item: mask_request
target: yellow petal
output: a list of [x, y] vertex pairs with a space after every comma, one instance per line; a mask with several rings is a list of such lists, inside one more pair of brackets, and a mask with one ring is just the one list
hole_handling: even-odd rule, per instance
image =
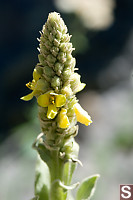
[[64, 95], [60, 94], [55, 96], [55, 101], [56, 107], [61, 107], [65, 104], [66, 100], [66, 97]]
[[40, 95], [37, 100], [38, 104], [42, 107], [48, 107], [50, 103], [49, 98], [50, 98], [50, 94], [49, 93], [45, 93], [45, 94]]
[[57, 114], [57, 109], [55, 105], [56, 104], [51, 104], [48, 106], [47, 117], [49, 119], [53, 119]]
[[33, 79], [36, 81], [38, 81], [41, 76], [40, 75], [37, 71], [38, 70], [34, 69], [33, 74]]
[[28, 101], [32, 99], [34, 95], [34, 92], [33, 92], [29, 94], [20, 98], [21, 99], [25, 101]]
[[77, 118], [77, 122], [78, 121], [81, 123], [86, 125], [87, 126], [91, 124], [92, 122], [91, 118], [85, 110], [81, 107], [79, 103], [76, 103], [74, 106], [74, 110]]
[[62, 108], [59, 115], [59, 127], [61, 128], [65, 128], [69, 127], [70, 123], [69, 124], [69, 120], [66, 114], [67, 112], [67, 110], [63, 108]]

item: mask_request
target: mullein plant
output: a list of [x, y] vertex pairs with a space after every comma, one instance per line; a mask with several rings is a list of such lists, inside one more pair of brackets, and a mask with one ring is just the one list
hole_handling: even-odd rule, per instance
[[77, 164], [77, 163], [82, 164], [78, 159], [79, 146], [76, 142], [74, 138], [77, 135], [78, 131], [77, 121], [87, 126], [91, 124], [92, 120], [88, 114], [80, 105], [75, 95], [85, 87], [85, 84], [80, 82], [80, 75], [75, 72], [75, 58], [73, 58], [72, 53], [74, 49], [70, 40], [71, 36], [67, 32], [67, 28], [63, 20], [58, 13], [54, 12], [49, 14], [47, 21], [43, 27], [42, 31], [40, 32], [39, 47], [39, 54], [38, 56], [39, 62], [35, 67], [33, 71], [33, 80], [25, 85], [32, 91], [28, 94], [20, 99], [27, 101], [31, 100], [34, 97], [36, 97], [38, 106], [40, 124], [42, 132], [38, 136], [32, 146], [38, 151], [38, 157], [36, 169], [35, 188], [35, 197], [32, 199], [41, 200], [73, 200], [71, 190], [77, 187], [77, 193], [75, 199], [78, 200], [89, 199], [93, 194], [97, 180], [100, 175], [95, 175], [87, 178], [80, 183], [75, 183], [71, 185], [72, 176]]

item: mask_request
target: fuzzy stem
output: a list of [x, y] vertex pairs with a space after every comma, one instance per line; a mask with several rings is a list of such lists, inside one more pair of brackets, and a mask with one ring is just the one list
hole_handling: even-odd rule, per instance
[[58, 180], [62, 181], [63, 177], [63, 169], [64, 165], [63, 161], [59, 158], [59, 152], [58, 150], [54, 150], [54, 152], [53, 150], [51, 154], [52, 156], [52, 164], [50, 169], [51, 177], [51, 183], [50, 198], [48, 199], [53, 200], [66, 200], [67, 194], [64, 190], [59, 184]]
[[52, 154], [52, 165], [50, 169], [51, 173], [51, 182], [52, 182], [57, 179], [62, 179], [62, 172], [61, 167], [62, 169], [62, 164], [63, 164], [61, 160], [60, 161], [58, 154], [59, 156], [59, 151], [57, 150], [53, 150], [51, 154]]

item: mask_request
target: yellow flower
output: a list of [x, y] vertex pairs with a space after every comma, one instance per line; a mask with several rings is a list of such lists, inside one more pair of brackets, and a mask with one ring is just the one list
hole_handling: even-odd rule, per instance
[[37, 100], [38, 104], [42, 107], [48, 107], [47, 116], [47, 118], [52, 119], [57, 115], [57, 109], [58, 107], [62, 107], [66, 102], [66, 97], [64, 95], [60, 94], [53, 93], [53, 91], [50, 91], [46, 93], [39, 96]]
[[29, 89], [33, 90], [31, 93], [25, 96], [21, 97], [22, 100], [28, 101], [32, 99], [34, 95], [38, 93], [39, 89], [40, 91], [43, 86], [43, 81], [39, 78], [41, 77], [39, 73], [38, 73], [36, 69], [34, 69], [33, 74], [33, 78], [32, 82], [27, 83], [26, 85]]
[[77, 122], [78, 121], [81, 123], [86, 125], [87, 126], [91, 124], [92, 122], [91, 118], [85, 110], [81, 107], [79, 103], [76, 103], [74, 106], [74, 110], [77, 118]]
[[58, 117], [59, 121], [59, 126], [60, 128], [64, 128], [64, 129], [68, 127], [69, 127], [70, 123], [69, 124], [69, 120], [66, 114], [67, 112], [67, 110], [63, 108], [62, 108], [60, 112]]

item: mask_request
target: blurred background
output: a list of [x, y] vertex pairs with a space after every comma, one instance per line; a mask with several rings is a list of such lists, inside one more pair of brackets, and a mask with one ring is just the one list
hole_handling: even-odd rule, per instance
[[38, 61], [38, 53], [37, 49], [38, 45], [36, 38], [40, 37], [39, 32], [46, 21], [49, 12], [55, 11], [60, 12], [65, 22], [72, 37], [71, 41], [76, 49], [73, 54], [76, 59], [78, 68], [81, 75], [81, 80], [87, 84], [85, 90], [78, 95], [81, 104], [89, 113], [93, 120], [93, 124], [89, 127], [80, 125], [79, 134], [76, 139], [80, 146], [80, 152], [79, 157], [83, 164], [83, 168], [79, 165], [74, 176], [73, 182], [79, 181], [87, 176], [98, 173], [101, 175], [93, 200], [106, 200], [119, 199], [119, 184], [133, 184], [133, 175], [132, 171], [133, 167], [133, 80], [132, 76], [133, 56], [133, 0], [77, 0], [27, 0], [0, 0], [0, 11], [1, 15], [0, 20], [0, 57], [0, 73], [1, 77], [0, 92], [0, 195], [0, 199], [5, 200], [26, 200], [31, 199], [34, 195], [34, 178], [35, 174], [36, 152], [30, 147], [39, 133], [40, 133], [39, 122], [37, 118], [37, 106], [34, 100], [27, 102], [21, 101], [20, 97], [30, 92], [24, 85], [32, 79], [32, 71]]

